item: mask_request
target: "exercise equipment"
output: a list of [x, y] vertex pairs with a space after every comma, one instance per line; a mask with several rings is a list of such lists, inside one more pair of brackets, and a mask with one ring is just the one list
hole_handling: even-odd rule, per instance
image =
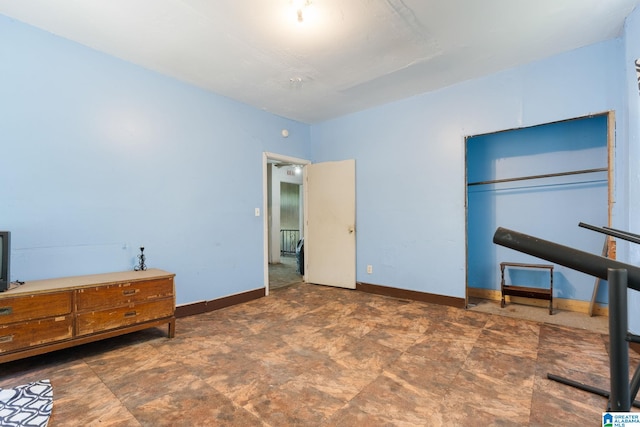
[[[498, 227], [492, 240], [496, 244], [510, 248], [608, 281], [609, 289], [610, 382], [610, 392], [550, 374], [547, 378], [590, 392], [610, 397], [607, 410], [611, 411], [628, 412], [633, 403], [635, 407], [635, 397], [640, 387], [640, 367], [636, 370], [630, 383], [628, 382], [629, 374], [629, 341], [640, 342], [640, 337], [628, 333], [627, 302], [627, 287], [640, 291], [640, 268], [601, 256], [596, 255], [501, 227]], [[610, 235], [632, 241], [637, 238], [640, 244], [640, 236], [614, 229], [596, 227], [585, 224], [590, 229]]]

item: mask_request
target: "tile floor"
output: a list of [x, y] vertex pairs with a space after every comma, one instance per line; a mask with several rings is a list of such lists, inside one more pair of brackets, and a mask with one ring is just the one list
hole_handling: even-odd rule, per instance
[[430, 304], [389, 298], [360, 292], [300, 283], [273, 290], [268, 297], [213, 312], [179, 319], [175, 339], [167, 339], [165, 329], [151, 329], [104, 341], [0, 365], [0, 387], [9, 387], [49, 377], [54, 389], [54, 408], [50, 426], [429, 426], [532, 425], [599, 426], [606, 399], [546, 379], [548, 372], [608, 389], [607, 334]]

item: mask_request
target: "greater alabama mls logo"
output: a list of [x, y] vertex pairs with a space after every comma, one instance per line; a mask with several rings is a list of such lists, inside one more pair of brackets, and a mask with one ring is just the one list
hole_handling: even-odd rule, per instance
[[605, 413], [603, 414], [602, 425], [604, 427], [613, 427], [613, 416], [609, 413]]
[[640, 427], [640, 414], [636, 412], [616, 412], [612, 413], [606, 412], [602, 414], [602, 427]]

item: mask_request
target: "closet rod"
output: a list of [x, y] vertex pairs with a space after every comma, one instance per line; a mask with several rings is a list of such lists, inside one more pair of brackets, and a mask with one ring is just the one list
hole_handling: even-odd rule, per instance
[[573, 171], [547, 174], [526, 176], [524, 177], [509, 178], [468, 183], [468, 186], [478, 185], [482, 185], [500, 183], [518, 181], [536, 179], [562, 176], [582, 174], [600, 172], [604, 172], [608, 171], [608, 168], [598, 168], [594, 169], [589, 169]]

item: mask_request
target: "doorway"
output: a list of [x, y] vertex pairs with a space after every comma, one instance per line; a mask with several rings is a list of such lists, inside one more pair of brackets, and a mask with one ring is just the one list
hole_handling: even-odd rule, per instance
[[271, 153], [263, 153], [263, 191], [265, 195], [263, 207], [264, 217], [264, 255], [264, 281], [267, 296], [270, 290], [296, 283], [303, 281], [303, 277], [299, 272], [296, 250], [300, 239], [304, 238], [303, 204], [304, 185], [302, 177], [304, 166], [310, 164], [309, 160]]
[[304, 242], [304, 262], [300, 263], [304, 269], [302, 281], [316, 284], [356, 289], [355, 178], [355, 163], [354, 159], [317, 163], [312, 165], [310, 161], [266, 152], [263, 155], [263, 185], [264, 274], [265, 294], [269, 295], [269, 265], [279, 263], [281, 246], [279, 217], [280, 213], [279, 202], [280, 183], [275, 170], [287, 167], [300, 167], [303, 172], [301, 187], [304, 200], [299, 206], [304, 206], [302, 216], [300, 232]]

